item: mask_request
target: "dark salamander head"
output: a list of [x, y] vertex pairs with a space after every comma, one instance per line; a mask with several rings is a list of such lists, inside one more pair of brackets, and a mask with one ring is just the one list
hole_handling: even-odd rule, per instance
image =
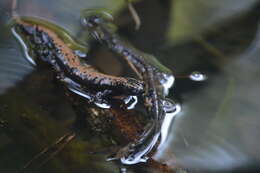
[[82, 12], [81, 18], [81, 22], [82, 26], [89, 28], [97, 27], [98, 25], [106, 23], [111, 23], [113, 20], [113, 16], [108, 13], [104, 11], [88, 10], [86, 10]]

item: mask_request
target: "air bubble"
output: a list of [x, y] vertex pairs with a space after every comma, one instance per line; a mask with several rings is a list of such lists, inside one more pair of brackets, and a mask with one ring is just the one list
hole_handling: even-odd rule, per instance
[[207, 79], [207, 76], [206, 75], [201, 73], [202, 72], [194, 71], [196, 72], [192, 72], [189, 76], [190, 79], [194, 81], [203, 81]]

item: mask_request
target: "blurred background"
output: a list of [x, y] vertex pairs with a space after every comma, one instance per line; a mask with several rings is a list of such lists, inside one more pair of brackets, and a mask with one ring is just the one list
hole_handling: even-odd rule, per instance
[[[55, 23], [65, 28], [80, 42], [91, 48], [93, 60], [104, 72], [120, 76], [128, 73], [122, 62], [118, 60], [106, 49], [92, 45], [86, 38], [81, 36], [86, 34], [80, 25], [80, 12], [85, 9], [103, 9], [113, 15], [120, 34], [139, 49], [154, 55], [164, 64], [171, 69], [176, 77], [176, 82], [170, 93], [170, 97], [182, 104], [182, 110], [177, 116], [171, 127], [169, 137], [164, 147], [154, 155], [154, 159], [169, 165], [179, 165], [193, 172], [207, 173], [212, 172], [259, 172], [260, 158], [260, 103], [258, 99], [260, 95], [260, 66], [260, 30], [259, 26], [260, 12], [260, 0], [137, 0], [132, 2], [141, 19], [141, 27], [137, 32], [125, 1], [121, 0], [55, 0], [19, 0], [17, 11], [18, 15], [39, 17]], [[8, 24], [11, 20], [10, 11], [10, 0], [0, 0], [0, 134], [0, 171], [7, 173], [16, 172], [29, 160], [43, 148], [51, 144], [70, 129], [75, 116], [71, 105], [66, 101], [64, 93], [53, 81], [51, 70], [34, 68], [25, 60], [21, 47], [11, 34]], [[59, 155], [37, 170], [28, 170], [34, 172], [109, 172], [114, 172], [119, 169], [117, 164], [105, 161], [105, 155], [89, 155], [85, 153], [90, 150], [103, 144], [97, 135], [85, 134], [84, 139], [78, 139], [67, 146]], [[208, 79], [202, 82], [196, 82], [180, 76], [187, 76], [194, 71], [199, 71], [207, 75]]]

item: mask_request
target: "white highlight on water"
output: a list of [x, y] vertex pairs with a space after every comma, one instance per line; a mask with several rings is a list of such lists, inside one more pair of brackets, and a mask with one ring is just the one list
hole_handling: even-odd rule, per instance
[[121, 159], [121, 163], [128, 165], [136, 164], [142, 162], [146, 162], [148, 159], [148, 157], [142, 157], [151, 151], [153, 147], [156, 143], [160, 135], [160, 133], [157, 133], [153, 138], [149, 145], [144, 149], [134, 154], [134, 156], [131, 156], [127, 158], [126, 157], [122, 157]]
[[25, 56], [29, 63], [33, 65], [34, 66], [36, 66], [37, 65], [35, 61], [33, 59], [28, 53], [28, 48], [24, 41], [20, 36], [15, 30], [13, 27], [11, 30], [12, 33], [15, 37], [20, 43], [22, 46], [23, 51]]
[[[138, 99], [137, 96], [131, 96], [127, 97], [125, 100], [124, 98], [124, 103], [128, 106], [127, 107], [128, 110], [133, 109], [134, 109], [137, 103], [138, 103]], [[131, 100], [132, 101], [133, 99], [133, 102], [129, 105], [127, 105]]]
[[174, 111], [168, 112], [167, 111], [163, 121], [161, 129], [161, 136], [160, 143], [158, 147], [159, 150], [162, 147], [166, 140], [168, 136], [169, 131], [172, 121], [177, 114], [181, 111], [181, 107], [180, 104], [176, 104], [172, 105], [174, 106]]
[[[78, 94], [78, 95], [83, 97], [89, 100], [89, 101], [93, 101], [91, 100], [94, 99], [85, 92], [80, 89], [80, 84], [78, 84], [78, 83], [74, 81], [69, 78], [65, 77], [66, 78], [62, 79], [64, 83], [65, 82], [68, 86], [68, 89], [76, 94]], [[101, 103], [97, 102], [94, 101], [93, 103], [99, 107], [102, 108], [106, 109], [111, 108], [111, 105], [105, 103]]]
[[164, 95], [168, 95], [169, 91], [169, 89], [173, 86], [175, 79], [173, 75], [163, 74], [163, 75], [166, 80], [167, 81], [162, 83], [164, 91]]
[[68, 89], [73, 92], [83, 97], [88, 99], [89, 100], [92, 98], [88, 95], [80, 91], [70, 87]]
[[111, 105], [104, 103], [93, 102], [96, 103], [94, 104], [101, 108], [107, 109], [111, 108]]
[[203, 81], [207, 79], [207, 77], [204, 73], [203, 75], [201, 72], [194, 71], [196, 72], [192, 72], [189, 76], [190, 79], [194, 81]]

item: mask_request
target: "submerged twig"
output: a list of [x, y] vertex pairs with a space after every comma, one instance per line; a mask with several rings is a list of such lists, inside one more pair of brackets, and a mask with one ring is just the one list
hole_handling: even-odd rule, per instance
[[[194, 40], [206, 50], [214, 56], [218, 58], [221, 64], [222, 63], [224, 62], [229, 58], [217, 48], [215, 47], [211, 44], [207, 42], [204, 38], [200, 37], [194, 37]], [[217, 64], [215, 60], [214, 63], [216, 63]]]
[[29, 161], [28, 161], [20, 171], [20, 173], [24, 172], [31, 164], [42, 156], [47, 153], [56, 146], [62, 143], [60, 147], [59, 147], [48, 157], [41, 163], [39, 167], [40, 167], [46, 163], [52, 158], [56, 155], [70, 142], [75, 138], [76, 134], [74, 133], [69, 133], [64, 135], [57, 140], [51, 145], [48, 147], [44, 148], [41, 152], [36, 155]]
[[13, 17], [13, 18], [18, 16], [17, 11], [17, 0], [12, 0], [11, 3], [11, 10], [10, 14], [11, 12], [11, 17]]
[[141, 25], [141, 20], [138, 14], [133, 5], [129, 0], [125, 0], [127, 4], [128, 8], [129, 11], [135, 23], [135, 30], [139, 30], [139, 29]]
[[74, 133], [70, 134], [64, 138], [64, 142], [61, 144], [62, 145], [58, 147], [57, 150], [52, 153], [51, 154], [51, 155], [44, 160], [38, 167], [39, 168], [46, 164], [46, 163], [54, 157], [64, 149], [64, 147], [74, 139], [76, 135], [77, 134]]

